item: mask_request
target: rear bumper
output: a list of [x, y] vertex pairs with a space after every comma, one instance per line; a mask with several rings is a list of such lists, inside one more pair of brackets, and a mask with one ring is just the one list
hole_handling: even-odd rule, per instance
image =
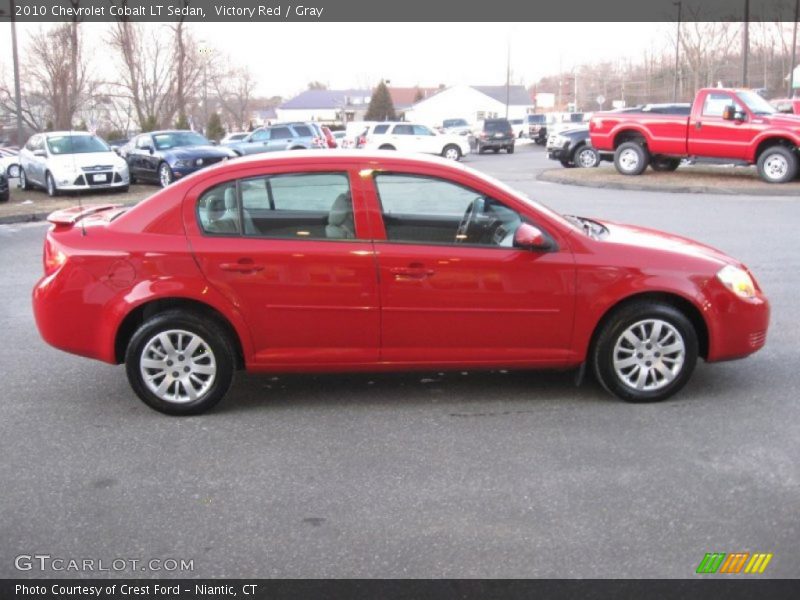
[[511, 137], [505, 138], [488, 138], [484, 139], [480, 138], [476, 138], [475, 145], [476, 147], [485, 148], [504, 148], [515, 145], [515, 138]]

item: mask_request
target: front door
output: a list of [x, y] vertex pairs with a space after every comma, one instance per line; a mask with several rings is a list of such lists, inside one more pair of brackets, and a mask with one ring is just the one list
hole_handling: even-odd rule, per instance
[[[702, 109], [701, 116], [689, 124], [688, 137], [688, 151], [690, 155], [747, 160], [751, 141], [756, 136], [748, 113], [730, 92], [714, 92], [707, 93]], [[723, 112], [726, 106], [734, 106], [737, 111], [745, 117], [741, 120], [727, 120], [722, 118]]]
[[242, 312], [251, 332], [256, 354], [252, 367], [276, 370], [283, 368], [317, 368], [323, 365], [353, 365], [376, 363], [378, 356], [379, 318], [377, 276], [372, 242], [357, 236], [365, 227], [356, 228], [349, 174], [343, 171], [263, 174], [224, 182], [187, 197], [184, 213], [187, 219], [199, 221], [199, 227], [186, 227], [200, 267], [210, 282]]
[[534, 219], [478, 190], [435, 177], [396, 173], [374, 173], [376, 201], [383, 216], [386, 240], [375, 243], [380, 272], [382, 361], [398, 363], [461, 363], [521, 365], [557, 363], [568, 354], [574, 313], [575, 267], [571, 253], [565, 247], [546, 252], [534, 252], [513, 247], [514, 232], [522, 222]]

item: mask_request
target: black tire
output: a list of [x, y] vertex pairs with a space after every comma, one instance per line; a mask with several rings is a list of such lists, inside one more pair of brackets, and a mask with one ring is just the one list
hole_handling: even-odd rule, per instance
[[454, 144], [449, 144], [443, 148], [441, 155], [445, 158], [456, 161], [460, 160], [462, 155], [460, 148]]
[[174, 175], [170, 166], [165, 162], [160, 162], [157, 173], [157, 179], [162, 188], [164, 188], [171, 184], [174, 180]]
[[[145, 404], [162, 413], [173, 415], [186, 415], [199, 414], [208, 410], [214, 406], [224, 397], [232, 382], [235, 364], [233, 344], [224, 328], [216, 321], [185, 310], [168, 310], [151, 318], [139, 327], [132, 337], [127, 347], [125, 359], [127, 376], [130, 384], [134, 391]], [[141, 368], [142, 355], [155, 336], [172, 330], [180, 330], [200, 337], [210, 350], [216, 369], [212, 383], [197, 399], [184, 402], [176, 402], [163, 399], [150, 389], [144, 379]], [[178, 385], [174, 383], [167, 386], [167, 391], [173, 388], [177, 390]], [[176, 365], [176, 373], [181, 373]]]
[[47, 172], [45, 176], [46, 188], [47, 194], [51, 197], [55, 197], [59, 195], [59, 191], [54, 179], [51, 173]]
[[129, 183], [132, 185], [137, 183], [137, 180], [133, 173], [129, 171]]
[[476, 149], [478, 154], [482, 154], [486, 152], [485, 151], [486, 149], [479, 143], [476, 144]]
[[515, 149], [515, 146], [513, 145], [509, 146], [506, 149], [507, 154], [513, 154]]
[[0, 203], [4, 203], [8, 201], [10, 197], [10, 190], [6, 190], [5, 192], [0, 193]]
[[680, 166], [681, 159], [662, 156], [652, 156], [650, 167], [657, 172], [671, 172], [676, 170]]
[[19, 188], [25, 191], [32, 189], [32, 187], [23, 168], [20, 165], [19, 174]]
[[393, 151], [397, 149], [393, 146], [389, 144], [384, 144], [379, 147], [379, 150], [391, 150]]
[[6, 175], [8, 179], [15, 178], [19, 177], [19, 172], [21, 168], [18, 164], [10, 164], [6, 170]]
[[574, 168], [575, 166], [572, 162], [566, 159], [560, 159], [559, 161], [563, 168]]
[[650, 157], [646, 149], [641, 143], [635, 142], [624, 142], [616, 150], [614, 156], [614, 163], [617, 170], [620, 174], [632, 176], [639, 175], [644, 172], [649, 163]]
[[600, 156], [596, 149], [586, 144], [582, 144], [573, 152], [572, 161], [576, 167], [583, 168], [596, 168], [600, 163]]
[[784, 146], [777, 145], [766, 148], [759, 156], [757, 163], [758, 173], [762, 180], [768, 183], [784, 183], [793, 180], [798, 172], [798, 162], [796, 151]]
[[[698, 343], [697, 334], [691, 322], [682, 312], [670, 305], [656, 302], [643, 301], [625, 305], [611, 313], [601, 326], [590, 352], [591, 365], [597, 379], [606, 390], [618, 398], [630, 402], [647, 402], [664, 400], [680, 390], [688, 381], [695, 367], [698, 354]], [[641, 322], [664, 322], [670, 327], [662, 327], [661, 331], [669, 333], [669, 337], [659, 339], [667, 345], [663, 347], [648, 340], [641, 348], [641, 353], [628, 341], [623, 341], [623, 333]], [[621, 372], [623, 376], [639, 377], [640, 371], [645, 371], [645, 384], [660, 385], [654, 389], [637, 389], [625, 381], [614, 366], [614, 353], [618, 342], [620, 355], [644, 364], [631, 365], [629, 371]], [[660, 374], [659, 365], [669, 369], [669, 360], [677, 367], [670, 382], [663, 378], [659, 384], [655, 379]], [[683, 344], [683, 355], [679, 365], [675, 353], [661, 355], [659, 351], [669, 347], [679, 341]], [[645, 323], [642, 337], [647, 337], [647, 327]], [[651, 327], [649, 336], [654, 334]]]

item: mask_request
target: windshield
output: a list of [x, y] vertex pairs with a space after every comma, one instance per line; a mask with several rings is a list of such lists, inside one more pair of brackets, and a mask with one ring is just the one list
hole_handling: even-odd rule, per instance
[[167, 133], [156, 134], [153, 136], [157, 150], [162, 150], [184, 146], [210, 145], [210, 142], [203, 136], [194, 132], [171, 132]]
[[777, 110], [772, 106], [761, 96], [751, 91], [740, 91], [736, 93], [738, 97], [750, 110], [750, 111], [757, 115], [774, 114]]
[[443, 121], [443, 127], [450, 127], [467, 126], [466, 120], [462, 119], [447, 119]]
[[95, 136], [87, 135], [65, 135], [63, 136], [53, 136], [47, 137], [47, 145], [50, 153], [54, 155], [69, 154], [103, 152], [111, 152], [110, 148], [100, 139]]

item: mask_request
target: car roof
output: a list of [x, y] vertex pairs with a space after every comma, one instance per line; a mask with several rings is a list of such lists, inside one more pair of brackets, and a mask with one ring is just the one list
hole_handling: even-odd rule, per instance
[[96, 136], [96, 134], [93, 134], [87, 131], [72, 131], [67, 130], [63, 131], [58, 131], [46, 132], [42, 133], [47, 137], [56, 136], [64, 136], [68, 135], [77, 136]]

